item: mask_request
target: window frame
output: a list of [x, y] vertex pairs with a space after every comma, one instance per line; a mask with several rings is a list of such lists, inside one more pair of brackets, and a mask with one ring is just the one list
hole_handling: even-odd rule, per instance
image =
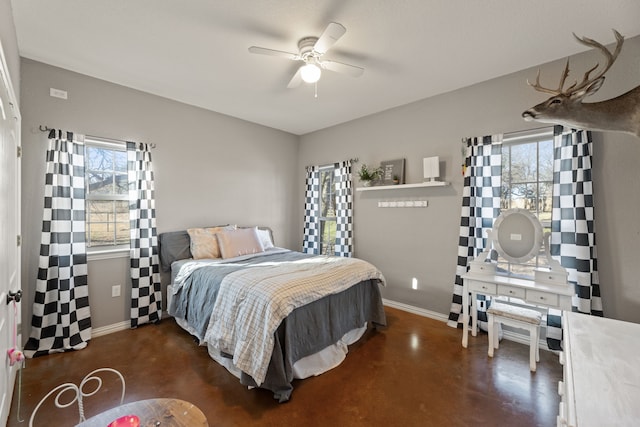
[[[85, 184], [86, 188], [85, 195], [85, 230], [87, 254], [92, 259], [103, 259], [118, 258], [124, 256], [130, 249], [130, 236], [126, 244], [112, 244], [96, 245], [90, 246], [90, 240], [89, 236], [90, 230], [90, 224], [88, 204], [92, 201], [126, 201], [129, 205], [129, 194], [112, 194], [108, 195], [100, 194], [90, 194], [87, 176], [88, 171], [87, 150], [90, 147], [94, 147], [127, 153], [126, 142], [106, 139], [97, 137], [85, 137], [84, 141], [85, 149]], [[114, 220], [113, 224], [119, 224]], [[128, 170], [127, 173], [127, 183], [128, 181]], [[114, 243], [116, 238], [114, 233]]]
[[[509, 175], [508, 184], [510, 189], [505, 194], [512, 195], [514, 185], [535, 185], [536, 192], [535, 211], [530, 210], [540, 221], [543, 227], [543, 232], [550, 232], [551, 228], [551, 218], [544, 220], [540, 218], [541, 185], [548, 185], [551, 190], [549, 197], [552, 202], [553, 198], [553, 158], [554, 154], [553, 145], [554, 134], [553, 133], [553, 127], [546, 127], [544, 128], [510, 134], [506, 134], [502, 142], [502, 157], [503, 170], [501, 178], [502, 184], [501, 198], [500, 199], [501, 209], [512, 209], [512, 197], [504, 199], [505, 175], [504, 160], [505, 156], [504, 151], [509, 149], [509, 157], [508, 155], [509, 166], [507, 172]], [[512, 178], [513, 174], [512, 151], [513, 147], [525, 145], [526, 144], [535, 144], [536, 156], [536, 177], [535, 181], [522, 181], [514, 183]], [[522, 264], [509, 262], [505, 260], [499, 261], [499, 265], [503, 267], [508, 275], [521, 276], [528, 278], [533, 277], [533, 271], [530, 275], [518, 272], [514, 272], [514, 267], [529, 267], [537, 268], [546, 266], [546, 256], [542, 250], [537, 256], [530, 261]], [[540, 144], [551, 142], [551, 175], [549, 180], [540, 180], [541, 161], [540, 152]], [[552, 212], [553, 206], [550, 207]]]

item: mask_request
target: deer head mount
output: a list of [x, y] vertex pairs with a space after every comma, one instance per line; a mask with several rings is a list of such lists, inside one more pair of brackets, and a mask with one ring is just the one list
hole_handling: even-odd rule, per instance
[[538, 70], [535, 84], [527, 83], [536, 90], [553, 95], [548, 99], [522, 113], [522, 117], [528, 121], [534, 120], [540, 122], [561, 124], [573, 128], [580, 128], [604, 131], [616, 131], [628, 133], [640, 137], [640, 86], [633, 89], [615, 98], [604, 101], [592, 103], [582, 103], [583, 99], [599, 90], [605, 79], [604, 75], [614, 63], [622, 48], [624, 37], [614, 30], [617, 43], [613, 52], [609, 51], [606, 47], [594, 40], [585, 37], [581, 38], [574, 34], [577, 40], [584, 45], [598, 49], [606, 58], [605, 66], [593, 76], [590, 75], [599, 67], [599, 62], [584, 74], [583, 80], [579, 83], [575, 82], [567, 88], [562, 89], [569, 74], [569, 60], [568, 58], [558, 88], [554, 89], [542, 87], [540, 83], [540, 70]]

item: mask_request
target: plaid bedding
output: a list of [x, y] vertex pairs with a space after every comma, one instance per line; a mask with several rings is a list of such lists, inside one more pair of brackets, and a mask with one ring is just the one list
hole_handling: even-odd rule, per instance
[[384, 278], [381, 272], [368, 262], [358, 259], [327, 256], [318, 256], [294, 261], [276, 263], [268, 262], [250, 265], [245, 269], [228, 274], [222, 281], [205, 336], [205, 341], [222, 352], [232, 355], [234, 365], [253, 378], [259, 387], [264, 381], [274, 347], [274, 333], [284, 318], [295, 309], [317, 300], [325, 296], [338, 293], [364, 280], [374, 279], [373, 283], [384, 283]]

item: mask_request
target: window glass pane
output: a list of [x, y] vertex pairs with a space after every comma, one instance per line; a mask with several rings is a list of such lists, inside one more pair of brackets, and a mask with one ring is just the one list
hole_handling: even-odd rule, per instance
[[534, 183], [520, 184], [518, 187], [522, 194], [517, 207], [528, 210], [535, 216], [537, 216], [537, 185], [534, 181]]
[[85, 151], [86, 155], [86, 159], [85, 164], [87, 169], [94, 170], [113, 170], [114, 154], [115, 152], [112, 150], [91, 146], [87, 146]]
[[127, 172], [127, 152], [125, 151], [114, 151], [114, 171], [119, 172]]
[[111, 219], [113, 219], [114, 209], [113, 205], [113, 201], [108, 201], [88, 200], [86, 206], [87, 206], [86, 213], [88, 220], [93, 223], [103, 222], [107, 222]]
[[548, 140], [546, 141], [541, 141], [539, 144], [539, 181], [546, 181], [553, 182], [553, 140]]
[[320, 189], [319, 206], [320, 210], [319, 214], [321, 238], [320, 247], [320, 254], [333, 255], [335, 252], [335, 236], [336, 232], [335, 205], [335, 170], [332, 166], [320, 170]]
[[511, 187], [510, 208], [530, 209], [528, 201], [530, 197], [531, 185], [524, 183], [515, 184]]
[[321, 253], [327, 255], [332, 255], [335, 251], [335, 243], [336, 221], [330, 220], [323, 220], [320, 222], [321, 228]]
[[118, 194], [128, 194], [129, 189], [128, 176], [127, 174], [116, 174], [115, 177], [115, 193]]
[[128, 201], [118, 200], [119, 201], [115, 201], [115, 211], [117, 215], [117, 221], [122, 222], [128, 222], [129, 218], [129, 203]]
[[537, 178], [537, 148], [535, 143], [531, 144], [519, 144], [511, 147], [511, 166], [510, 168], [511, 178], [514, 183], [523, 182], [535, 182]]
[[130, 235], [129, 224], [117, 223], [116, 232], [116, 239], [115, 244], [118, 245], [122, 245], [129, 244], [130, 240]]
[[89, 233], [89, 238], [87, 239], [89, 247], [103, 245], [112, 245], [114, 241], [114, 234], [113, 225], [109, 223], [101, 222], [91, 222], [88, 227]]
[[115, 222], [116, 236], [116, 245], [128, 244], [130, 236], [129, 203], [128, 201], [115, 201], [115, 212], [116, 218]]
[[552, 194], [553, 186], [552, 182], [540, 182], [539, 187], [538, 217], [542, 223], [545, 228], [550, 228], [551, 219], [552, 211]]
[[[126, 245], [129, 241], [129, 204], [127, 200], [117, 200], [128, 193], [127, 156], [126, 151], [116, 150], [91, 145], [87, 143], [85, 152], [86, 158], [86, 181], [87, 185], [86, 216], [86, 238], [88, 247], [122, 245]], [[95, 200], [91, 198], [96, 196], [101, 200]]]
[[91, 171], [87, 171], [88, 183], [88, 194], [114, 194], [113, 185], [113, 175], [110, 173], [100, 173]]
[[334, 173], [333, 167], [332, 169], [320, 172], [321, 193], [320, 208], [320, 216], [325, 218], [328, 217], [335, 217], [335, 196]]
[[501, 193], [501, 209], [509, 209], [512, 196], [511, 191], [511, 167], [510, 146], [504, 143], [502, 153], [502, 177], [501, 184], [502, 182]]
[[[502, 174], [501, 205], [503, 209], [515, 208], [526, 209], [539, 218], [545, 232], [550, 231], [552, 206], [553, 176], [553, 139], [531, 140], [503, 144], [502, 157]], [[547, 266], [543, 248], [536, 257], [524, 264], [510, 263], [499, 257], [497, 268], [501, 271], [517, 275], [532, 276], [535, 267]]]

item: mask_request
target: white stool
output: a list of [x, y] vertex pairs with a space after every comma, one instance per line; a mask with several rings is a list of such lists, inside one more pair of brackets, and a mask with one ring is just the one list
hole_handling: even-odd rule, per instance
[[487, 311], [488, 321], [488, 334], [489, 342], [488, 353], [489, 357], [493, 357], [494, 349], [499, 349], [498, 324], [503, 324], [522, 329], [528, 330], [530, 338], [530, 371], [536, 372], [536, 362], [539, 361], [539, 345], [540, 325], [542, 317], [541, 313], [531, 309], [499, 303], [494, 301], [491, 306]]

